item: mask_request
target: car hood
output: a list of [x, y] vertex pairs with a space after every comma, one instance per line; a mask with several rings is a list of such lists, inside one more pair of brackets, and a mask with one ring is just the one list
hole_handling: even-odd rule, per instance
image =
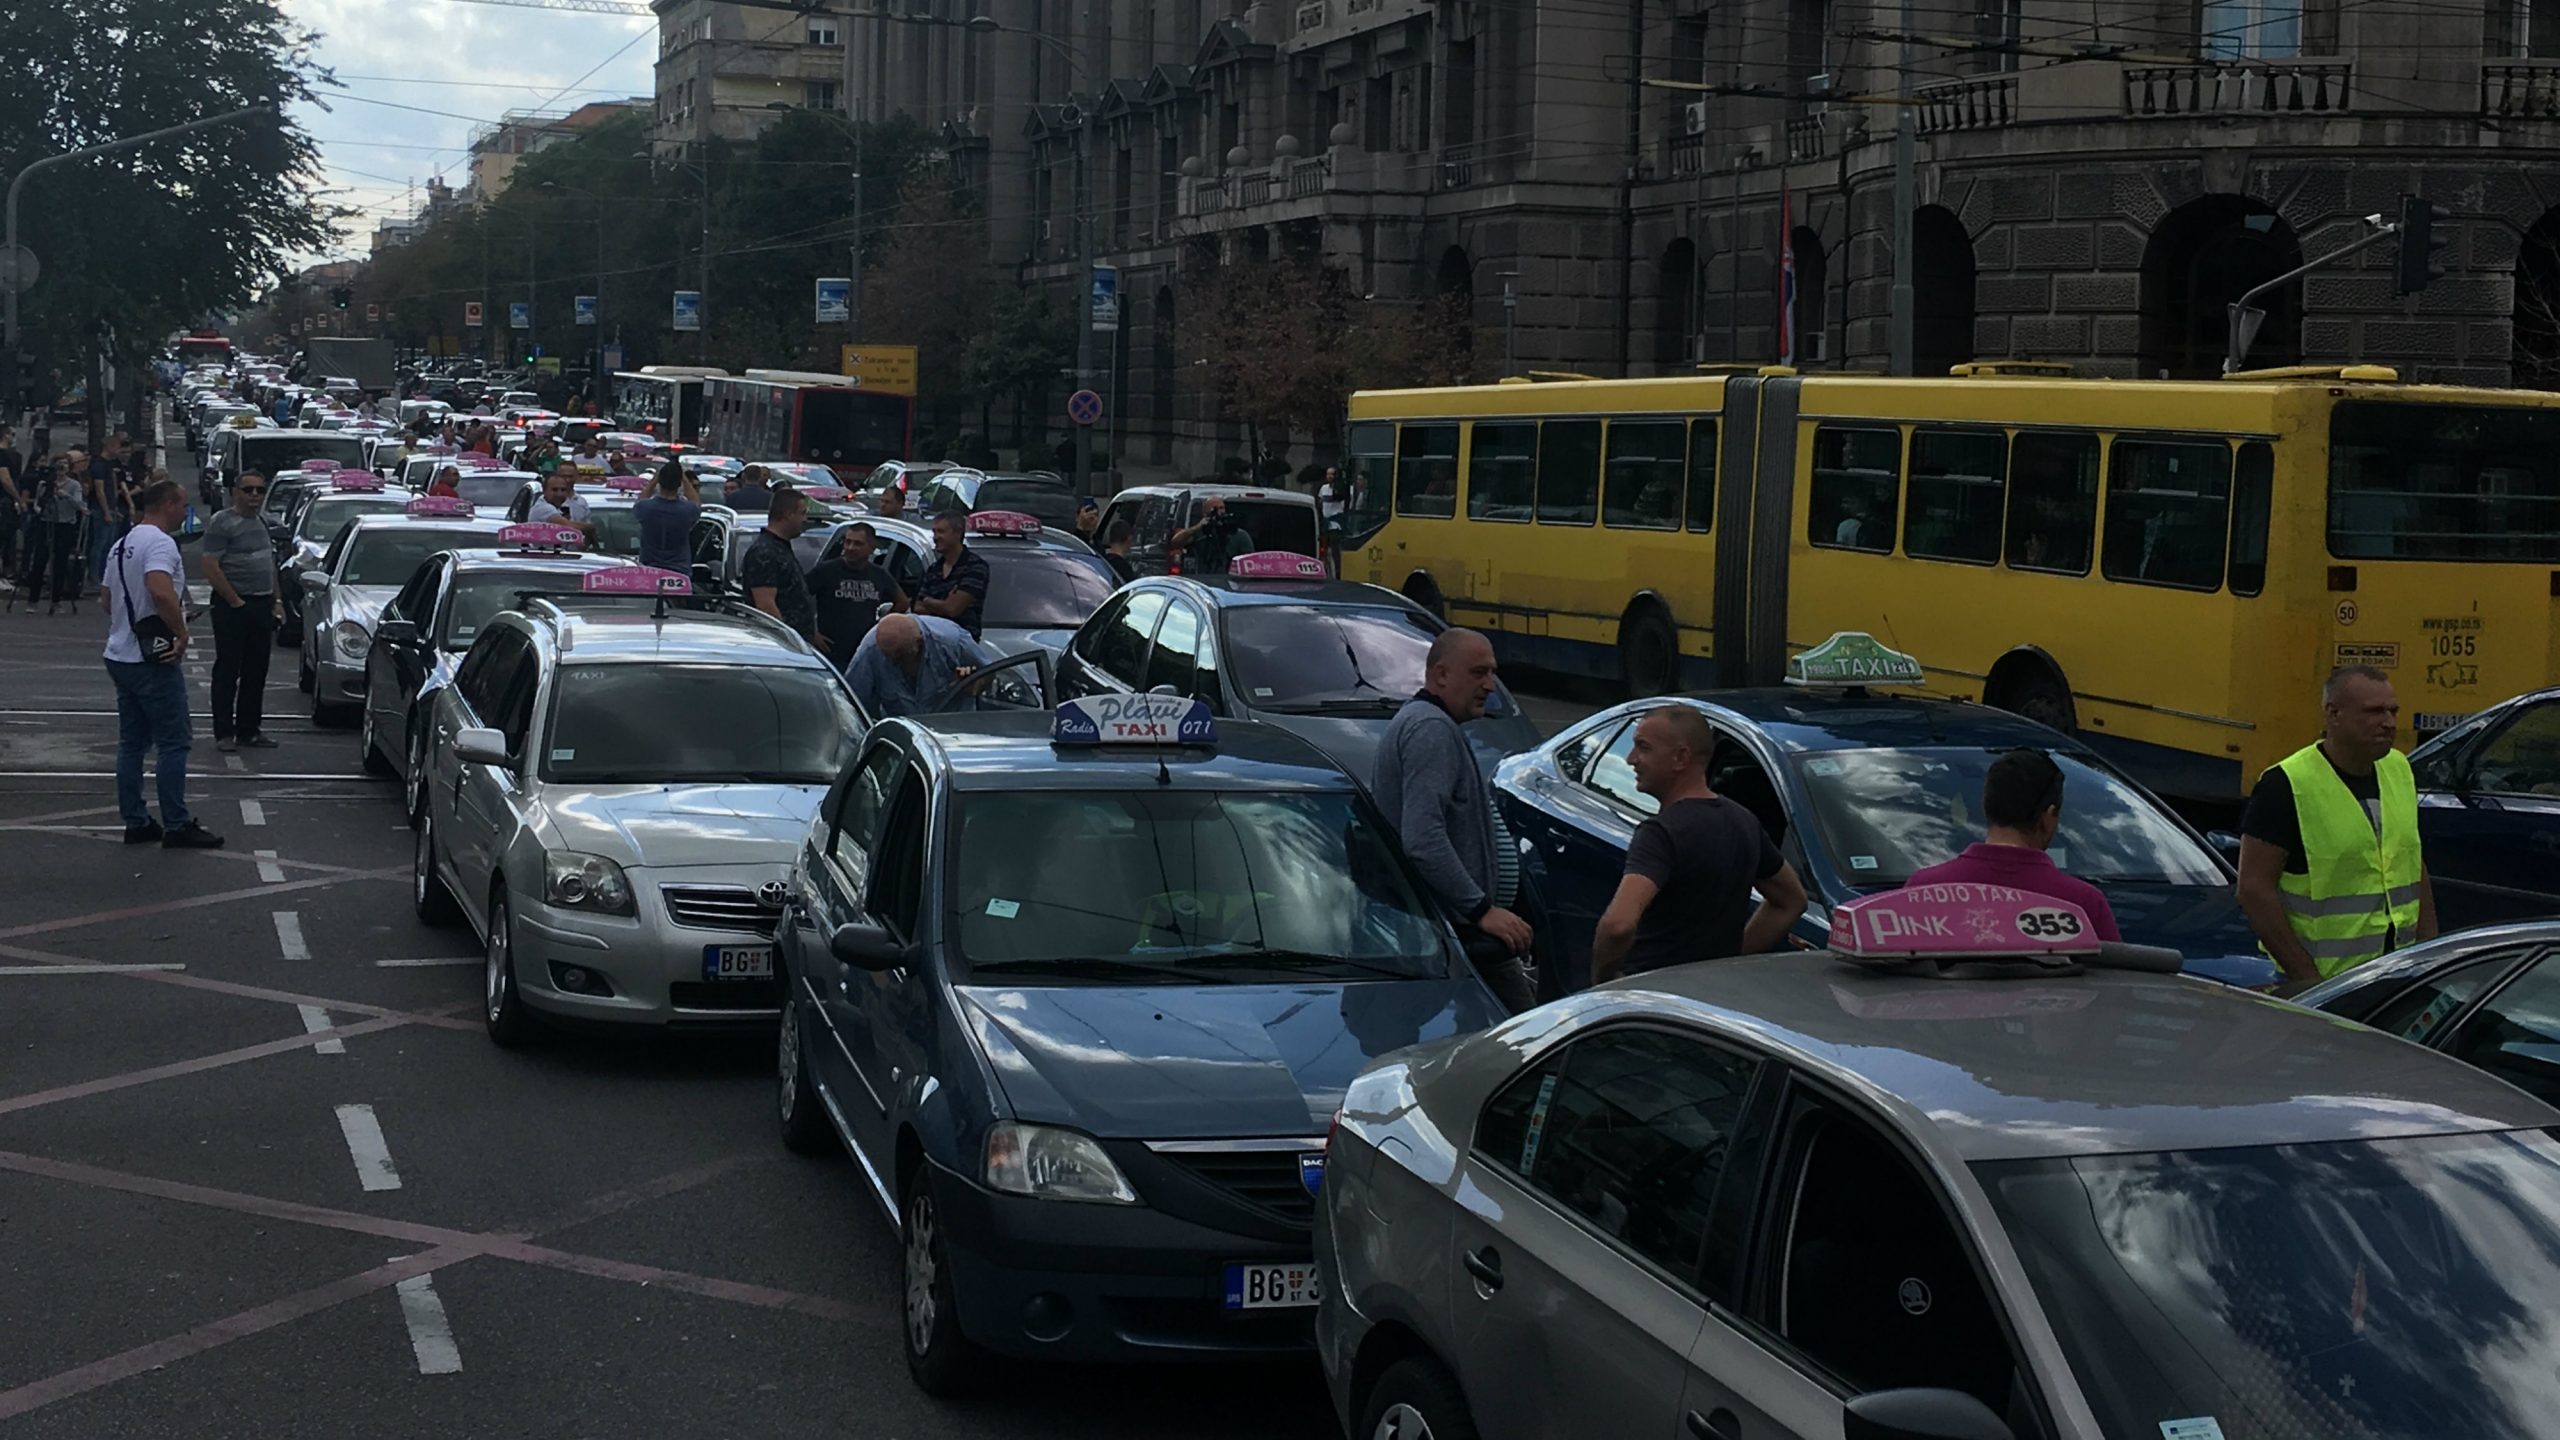
[[[1365, 784], [1373, 772], [1374, 754], [1392, 718], [1392, 711], [1374, 716], [1311, 715], [1257, 710], [1251, 718], [1305, 739]], [[1502, 759], [1535, 747], [1540, 741], [1534, 727], [1517, 713], [1496, 717], [1483, 717], [1462, 726], [1481, 773], [1489, 780]]]
[[399, 587], [352, 586], [340, 585], [335, 587], [331, 599], [330, 614], [333, 621], [340, 622], [353, 620], [369, 632], [374, 629], [384, 608], [397, 596]]
[[987, 1056], [1017, 1118], [1070, 1126], [1104, 1138], [1314, 1137], [1324, 1135], [1346, 1085], [1373, 1059], [1423, 1041], [1484, 1029], [1501, 1017], [1487, 990], [1469, 978], [1327, 984], [1192, 986], [957, 987], [964, 1021]]
[[658, 868], [788, 863], [807, 831], [824, 793], [824, 785], [691, 784], [666, 786], [603, 786], [575, 791], [558, 785], [546, 788], [544, 802], [559, 848], [601, 855], [623, 865]]

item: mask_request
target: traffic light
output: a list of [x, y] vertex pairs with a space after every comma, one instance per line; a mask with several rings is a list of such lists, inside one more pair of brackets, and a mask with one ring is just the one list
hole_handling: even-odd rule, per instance
[[2403, 296], [2418, 293], [2444, 272], [2440, 253], [2451, 237], [2437, 233], [2438, 223], [2450, 219], [2449, 212], [2417, 195], [2403, 195], [2400, 200], [2398, 250], [2395, 278], [2396, 292]]
[[343, 285], [332, 289], [331, 296], [336, 309], [345, 310], [349, 308], [352, 297], [352, 289]]

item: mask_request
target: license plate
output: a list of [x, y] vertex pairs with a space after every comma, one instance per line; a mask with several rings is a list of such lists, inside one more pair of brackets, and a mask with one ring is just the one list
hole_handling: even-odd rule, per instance
[[773, 951], [771, 946], [705, 946], [703, 960], [703, 971], [706, 981], [739, 980], [769, 978], [773, 975]]
[[1224, 1307], [1231, 1310], [1304, 1307], [1318, 1304], [1322, 1294], [1316, 1265], [1311, 1261], [1287, 1263], [1230, 1263], [1224, 1269]]

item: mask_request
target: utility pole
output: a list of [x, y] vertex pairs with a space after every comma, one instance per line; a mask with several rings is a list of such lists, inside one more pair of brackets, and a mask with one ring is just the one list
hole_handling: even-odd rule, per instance
[[[1084, 114], [1079, 117], [1075, 186], [1080, 256], [1077, 361], [1077, 390], [1091, 389], [1092, 380], [1094, 308], [1093, 304], [1095, 248], [1090, 209], [1090, 152], [1094, 115]], [[1074, 483], [1078, 496], [1090, 495], [1091, 445], [1087, 427], [1071, 423], [1068, 431], [1075, 446]]]
[[1916, 311], [1914, 213], [1916, 202], [1916, 115], [1912, 100], [1912, 71], [1915, 60], [1912, 32], [1914, 21], [1912, 0], [1900, 0], [1900, 56], [1896, 90], [1897, 95], [1893, 200], [1893, 279], [1890, 294], [1890, 374], [1908, 376], [1914, 373]]
[[708, 364], [708, 294], [711, 269], [711, 181], [709, 171], [709, 150], [706, 142], [701, 150], [701, 162], [698, 173], [701, 185], [701, 245], [697, 306], [697, 342], [699, 363]]
[[847, 14], [840, 38], [845, 51], [843, 95], [844, 113], [852, 131], [852, 230], [848, 295], [849, 337], [853, 344], [860, 344], [864, 337], [864, 261], [863, 238], [864, 210], [864, 106], [858, 107], [855, 99], [857, 72], [854, 55], [854, 33], [866, 12], [857, 9]]

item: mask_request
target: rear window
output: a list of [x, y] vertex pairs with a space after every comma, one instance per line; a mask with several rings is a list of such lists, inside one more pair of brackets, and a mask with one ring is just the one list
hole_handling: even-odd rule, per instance
[[976, 552], [989, 563], [990, 583], [982, 615], [982, 625], [1005, 629], [1070, 628], [1080, 626], [1114, 591], [1117, 581], [1101, 564], [1071, 552], [1054, 550], [1013, 550], [984, 545]]
[[1256, 549], [1286, 551], [1313, 556], [1318, 554], [1317, 510], [1312, 504], [1299, 504], [1267, 499], [1258, 500], [1229, 497], [1226, 506], [1252, 538]]
[[445, 550], [494, 545], [494, 536], [486, 530], [405, 528], [376, 530], [356, 536], [351, 543], [339, 581], [352, 586], [396, 586], [405, 584], [426, 558]]
[[981, 511], [1006, 511], [1030, 515], [1048, 526], [1071, 529], [1077, 512], [1077, 500], [1071, 488], [1065, 485], [1028, 481], [990, 480], [980, 487], [974, 509]]
[[475, 507], [502, 507], [510, 504], [525, 482], [521, 475], [495, 476], [475, 475], [467, 471], [461, 473], [455, 484], [457, 494]]

